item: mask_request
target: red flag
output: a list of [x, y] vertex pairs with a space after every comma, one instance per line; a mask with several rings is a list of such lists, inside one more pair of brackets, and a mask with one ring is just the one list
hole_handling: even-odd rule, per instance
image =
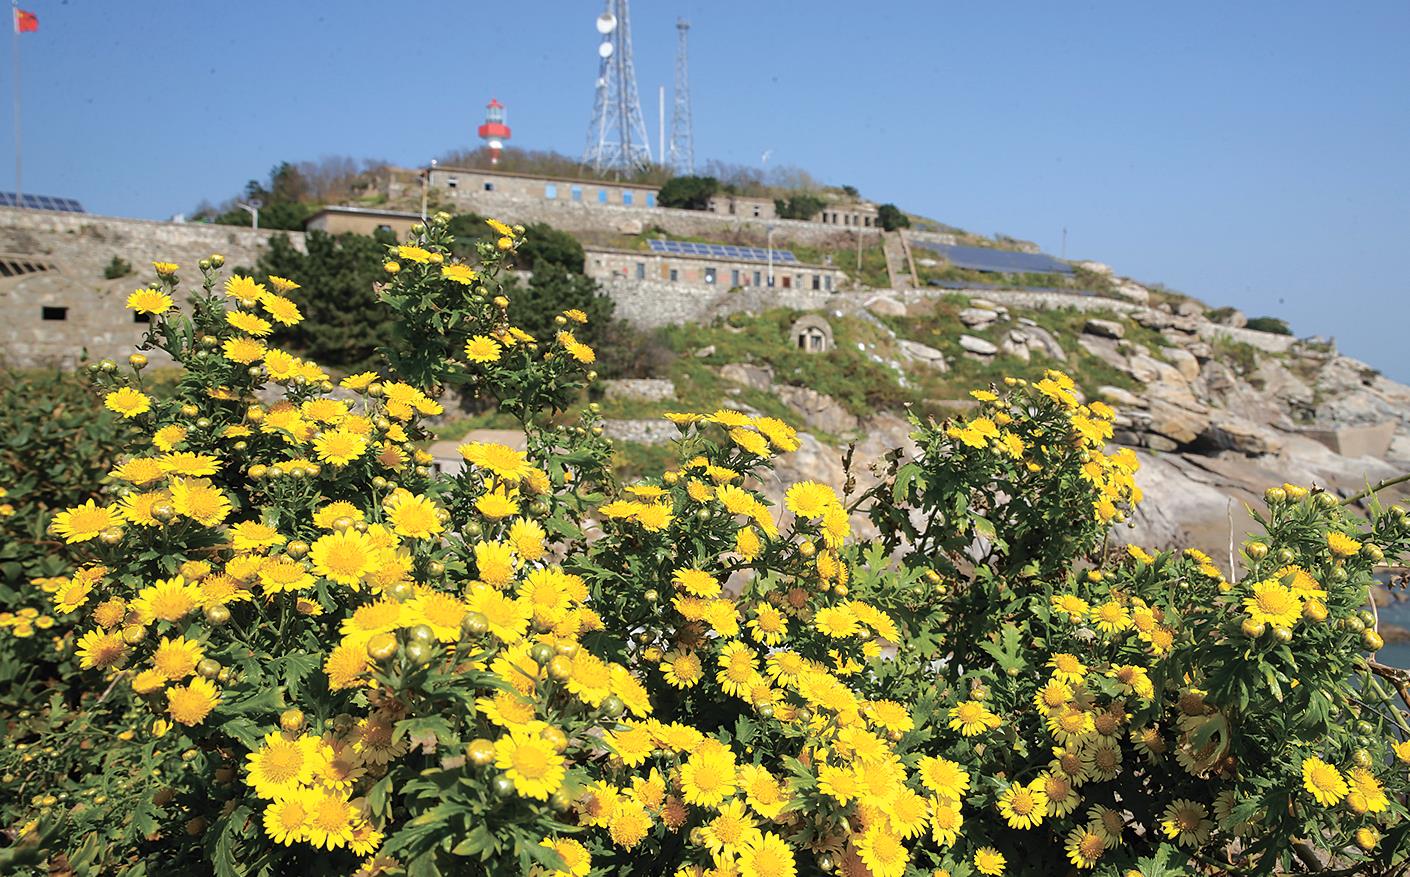
[[37, 15], [32, 12], [16, 8], [14, 11], [15, 19], [15, 29], [17, 33], [34, 32], [38, 30], [39, 22]]

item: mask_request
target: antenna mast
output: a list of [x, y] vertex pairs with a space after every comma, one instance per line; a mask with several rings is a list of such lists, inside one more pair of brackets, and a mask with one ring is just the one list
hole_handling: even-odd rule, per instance
[[647, 167], [652, 161], [647, 131], [639, 99], [632, 55], [628, 0], [606, 0], [605, 11], [596, 19], [596, 29], [603, 39], [597, 48], [600, 60], [594, 111], [583, 162], [597, 172], [609, 171], [628, 172]]
[[689, 22], [684, 19], [677, 19], [678, 45], [676, 60], [674, 98], [668, 165], [678, 174], [687, 175], [694, 173], [693, 136], [688, 74], [688, 38]]

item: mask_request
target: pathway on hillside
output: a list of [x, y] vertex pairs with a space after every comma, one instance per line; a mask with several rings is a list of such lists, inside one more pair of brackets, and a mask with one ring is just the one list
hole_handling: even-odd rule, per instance
[[908, 289], [914, 287], [913, 273], [908, 255], [908, 249], [900, 231], [883, 232], [882, 238], [884, 256], [892, 289]]

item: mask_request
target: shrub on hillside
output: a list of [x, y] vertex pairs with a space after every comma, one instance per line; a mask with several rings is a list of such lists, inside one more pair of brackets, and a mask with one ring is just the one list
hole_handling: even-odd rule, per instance
[[910, 218], [894, 204], [887, 203], [879, 206], [877, 219], [879, 224], [884, 230], [889, 231], [910, 227]]
[[[172, 399], [154, 397], [140, 372], [98, 372], [105, 405], [142, 433], [120, 445], [116, 499], [57, 513], [51, 527], [77, 564], [47, 646], [71, 665], [64, 696], [12, 722], [0, 759], [0, 819], [15, 842], [0, 851], [5, 867], [98, 873], [590, 875], [912, 875], [1273, 873], [1325, 858], [1341, 873], [1393, 874], [1405, 860], [1410, 723], [1373, 672], [1407, 680], [1364, 659], [1380, 642], [1361, 617], [1374, 567], [1410, 549], [1410, 523], [1399, 508], [1356, 519], [1331, 495], [1289, 485], [1270, 490], [1266, 532], [1244, 545], [1241, 574], [1229, 577], [1201, 553], [1103, 552], [1110, 531], [1140, 500], [1133, 451], [1106, 451], [1115, 414], [1058, 373], [975, 391], [978, 407], [961, 421], [913, 420], [915, 455], [891, 452], [869, 462], [877, 481], [860, 495], [808, 481], [780, 487], [781, 508], [765, 499], [775, 461], [803, 444], [784, 422], [735, 410], [668, 414], [680, 437], [665, 471], [627, 485], [610, 476], [611, 448], [590, 408], [571, 427], [552, 420], [591, 383], [595, 353], [579, 339], [586, 314], [570, 308], [538, 337], [516, 324], [499, 273], [519, 239], [504, 225], [469, 264], [455, 259], [443, 214], [410, 241], [385, 249], [381, 297], [398, 326], [386, 367], [333, 382], [319, 366], [269, 345], [274, 326], [301, 323], [286, 281], [205, 272], [184, 311], [173, 266], [136, 305], [154, 316], [152, 341], [186, 369]], [[527, 448], [468, 442], [461, 472], [439, 475], [419, 445], [448, 385], [495, 397], [522, 422]], [[865, 514], [880, 535], [858, 542], [852, 513]]]
[[670, 179], [660, 189], [657, 203], [662, 207], [696, 210], [708, 210], [709, 200], [719, 191], [720, 185], [716, 178], [708, 176], [678, 176]]
[[1290, 326], [1286, 320], [1279, 318], [1267, 316], [1251, 317], [1246, 321], [1246, 328], [1258, 331], [1268, 332], [1283, 335], [1292, 335], [1293, 333]]

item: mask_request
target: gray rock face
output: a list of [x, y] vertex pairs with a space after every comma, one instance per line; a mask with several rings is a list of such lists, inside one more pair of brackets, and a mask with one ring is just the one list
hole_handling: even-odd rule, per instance
[[998, 347], [992, 343], [984, 339], [968, 335], [961, 335], [959, 339], [960, 346], [967, 352], [978, 356], [987, 357], [995, 355], [998, 351]]
[[991, 325], [999, 319], [997, 311], [974, 307], [962, 309], [957, 315], [959, 320], [968, 328], [981, 330]]
[[1211, 416], [1208, 424], [1200, 437], [1201, 442], [1216, 448], [1235, 451], [1250, 456], [1259, 456], [1278, 453], [1285, 445], [1280, 435], [1267, 427], [1228, 411], [1214, 411]]
[[1229, 312], [1220, 316], [1217, 321], [1219, 324], [1235, 328], [1244, 328], [1247, 324], [1247, 317], [1243, 312], [1237, 309], [1230, 309]]
[[670, 380], [662, 379], [617, 379], [603, 382], [605, 398], [640, 399], [650, 401], [663, 401], [675, 398], [676, 390], [674, 383]]
[[1067, 362], [1067, 355], [1057, 338], [1049, 331], [1035, 324], [1031, 325], [1025, 325], [1023, 332], [1028, 338], [1029, 346], [1042, 351], [1047, 356], [1060, 362]]
[[891, 296], [879, 295], [866, 301], [863, 306], [871, 312], [880, 316], [904, 317], [907, 313], [905, 304]]
[[1086, 334], [1113, 339], [1120, 339], [1124, 337], [1125, 327], [1118, 322], [1090, 317], [1085, 323], [1082, 331]]
[[1150, 293], [1148, 289], [1141, 285], [1129, 280], [1119, 280], [1111, 287], [1114, 294], [1126, 300], [1143, 305], [1148, 305], [1150, 298]]
[[744, 363], [730, 363], [720, 368], [720, 374], [722, 378], [752, 389], [761, 390], [768, 390], [773, 384], [773, 370], [770, 366]]
[[851, 434], [858, 429], [858, 420], [833, 398], [804, 387], [786, 385], [775, 387], [774, 391], [781, 401], [797, 412], [807, 427], [837, 435]]
[[1024, 362], [1032, 361], [1029, 343], [1029, 336], [1026, 330], [1013, 329], [1006, 333], [998, 346], [1001, 352], [1014, 357]]
[[1184, 348], [1172, 347], [1162, 351], [1163, 355], [1176, 369], [1187, 382], [1192, 382], [1198, 379], [1200, 372], [1200, 365], [1198, 359]]
[[1139, 397], [1125, 389], [1109, 385], [1105, 385], [1097, 388], [1096, 393], [1100, 399], [1114, 406], [1129, 409], [1142, 407], [1144, 403]]
[[937, 349], [920, 343], [900, 338], [898, 345], [903, 355], [910, 360], [943, 373], [948, 371], [948, 366], [943, 352]]
[[1192, 443], [1209, 425], [1209, 409], [1194, 396], [1188, 385], [1183, 383], [1158, 382], [1147, 386], [1146, 391], [1151, 431], [1163, 436], [1180, 445]]

